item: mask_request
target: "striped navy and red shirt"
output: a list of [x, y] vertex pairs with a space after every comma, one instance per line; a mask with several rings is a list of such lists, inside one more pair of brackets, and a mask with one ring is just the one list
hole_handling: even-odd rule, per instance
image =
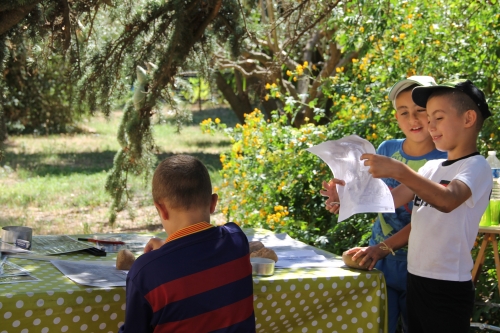
[[255, 319], [253, 307], [253, 286], [247, 237], [235, 223], [228, 223], [223, 226], [214, 227], [206, 222], [201, 222], [178, 231], [167, 238], [166, 243], [159, 249], [142, 255], [136, 260], [128, 274], [126, 284], [126, 313], [125, 324], [120, 328], [119, 333], [163, 332], [188, 333], [210, 332], [225, 333], [236, 332], [240, 333], [255, 332]]

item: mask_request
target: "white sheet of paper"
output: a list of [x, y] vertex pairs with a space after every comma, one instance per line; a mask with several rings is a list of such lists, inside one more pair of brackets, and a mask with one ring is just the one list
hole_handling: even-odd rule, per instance
[[375, 148], [370, 142], [355, 135], [351, 135], [341, 139], [332, 141], [328, 141], [312, 147], [307, 150], [322, 159], [330, 168], [335, 178], [344, 180], [347, 185], [343, 186], [337, 185], [337, 189], [341, 203], [339, 213], [338, 221], [340, 222], [355, 214], [362, 213], [394, 213], [395, 209], [393, 199], [389, 189], [385, 183], [380, 179], [374, 179], [368, 171], [369, 167], [364, 166], [364, 162], [360, 160], [360, 156], [365, 153], [376, 154]]
[[292, 238], [285, 233], [281, 233], [279, 234], [255, 235], [247, 236], [248, 241], [261, 241], [265, 246], [274, 250], [278, 257], [278, 261], [275, 266], [277, 268], [300, 268], [323, 267], [337, 268], [345, 265], [340, 258], [335, 258], [332, 254], [313, 247]]
[[275, 266], [277, 268], [296, 268], [319, 267], [340, 267], [344, 265], [342, 260], [332, 258], [328, 259], [324, 256], [318, 254], [312, 250], [291, 250], [287, 251], [275, 251], [279, 259]]
[[109, 262], [109, 264], [98, 264], [86, 262], [77, 262], [61, 260], [52, 260], [51, 263], [56, 267], [67, 277], [76, 283], [88, 286], [101, 287], [126, 286], [126, 278], [128, 271], [117, 270], [113, 262]]

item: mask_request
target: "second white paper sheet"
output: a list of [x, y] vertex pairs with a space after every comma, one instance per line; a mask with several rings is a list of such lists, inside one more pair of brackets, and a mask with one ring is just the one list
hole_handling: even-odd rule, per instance
[[343, 186], [337, 185], [337, 189], [341, 203], [338, 220], [339, 222], [344, 220], [357, 213], [395, 213], [393, 198], [388, 187], [381, 179], [374, 179], [368, 171], [369, 167], [364, 166], [364, 161], [360, 160], [361, 155], [365, 153], [376, 154], [375, 148], [370, 142], [355, 135], [351, 135], [338, 140], [328, 141], [312, 147], [306, 150], [321, 158], [329, 167], [334, 174], [335, 178], [344, 180], [347, 185]]

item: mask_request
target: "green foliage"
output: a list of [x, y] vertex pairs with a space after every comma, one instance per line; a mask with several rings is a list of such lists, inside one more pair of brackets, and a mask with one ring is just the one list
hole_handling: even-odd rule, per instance
[[70, 65], [60, 56], [52, 56], [42, 67], [34, 61], [34, 57], [40, 56], [39, 52], [27, 51], [18, 44], [16, 50], [12, 49], [8, 58], [2, 96], [2, 109], [8, 131], [10, 134], [31, 133], [49, 134], [54, 133], [64, 133], [72, 130], [76, 121], [82, 118], [86, 111], [84, 103], [77, 103], [73, 100], [75, 93], [75, 86], [67, 74]]
[[124, 114], [118, 132], [118, 138], [121, 148], [116, 154], [113, 163], [113, 167], [108, 176], [105, 187], [107, 192], [112, 196], [113, 202], [110, 208], [110, 223], [112, 226], [116, 219], [116, 213], [127, 207], [127, 203], [130, 197], [128, 186], [128, 178], [130, 173], [134, 175], [143, 175], [145, 180], [149, 179], [151, 175], [151, 171], [157, 160], [155, 154], [156, 149], [152, 133], [152, 129], [149, 117], [140, 117], [140, 114], [131, 102], [125, 106]]
[[[209, 82], [202, 77], [191, 77], [182, 85], [182, 89], [180, 93], [184, 99], [190, 103], [194, 103], [208, 100], [210, 97], [210, 86]], [[181, 81], [182, 80], [178, 79], [177, 84]]]

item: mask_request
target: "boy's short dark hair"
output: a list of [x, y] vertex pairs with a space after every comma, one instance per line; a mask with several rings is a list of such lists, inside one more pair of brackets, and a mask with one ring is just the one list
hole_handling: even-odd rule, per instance
[[175, 209], [188, 209], [192, 206], [197, 207], [203, 207], [211, 204], [212, 187], [210, 177], [207, 169], [203, 163], [196, 158], [188, 155], [174, 155], [163, 160], [157, 167], [153, 176], [152, 185], [152, 193], [154, 202], [160, 202], [165, 199], [171, 207]]
[[430, 87], [416, 87], [412, 92], [412, 98], [417, 105], [424, 107], [426, 107], [427, 101], [433, 97], [448, 97], [454, 108], [460, 113], [462, 113], [468, 110], [474, 110], [478, 117], [478, 129], [480, 129], [485, 119], [492, 115], [491, 114], [483, 92], [479, 89], [469, 80], [457, 80]]
[[461, 91], [454, 89], [441, 89], [433, 92], [429, 97], [429, 99], [436, 97], [447, 97], [452, 107], [457, 110], [460, 115], [468, 110], [474, 110], [477, 115], [476, 129], [481, 129], [484, 121], [484, 117], [480, 110], [478, 106], [468, 95]]

